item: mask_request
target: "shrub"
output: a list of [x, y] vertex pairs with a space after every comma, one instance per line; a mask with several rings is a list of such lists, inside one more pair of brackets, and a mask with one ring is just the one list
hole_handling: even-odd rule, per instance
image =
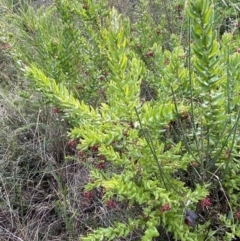
[[[148, 43], [144, 32], [131, 32], [131, 25], [128, 19], [123, 19], [114, 9], [107, 11], [98, 3], [91, 1], [57, 1], [53, 7], [31, 29], [45, 44], [40, 43], [36, 48], [36, 61], [24, 58], [26, 75], [33, 85], [52, 103], [59, 108], [70, 125], [69, 138], [78, 143], [80, 161], [90, 154], [94, 156], [94, 161], [87, 163], [91, 168], [90, 181], [86, 186], [85, 198], [92, 199], [95, 190], [101, 190], [101, 198], [108, 208], [114, 208], [123, 203], [127, 203], [127, 211], [134, 214], [133, 209], [138, 208], [138, 215], [129, 215], [128, 219], [118, 220], [111, 226], [100, 228], [85, 236], [81, 236], [79, 240], [113, 240], [119, 237], [126, 237], [136, 230], [142, 230], [141, 240], [153, 240], [160, 235], [162, 229], [176, 240], [211, 240], [223, 238], [229, 240], [239, 236], [239, 179], [238, 175], [239, 163], [238, 125], [240, 116], [239, 109], [239, 51], [231, 34], [224, 34], [218, 42], [214, 26], [214, 5], [207, 0], [188, 1], [186, 8], [189, 19], [189, 29], [188, 48], [182, 45], [174, 34], [169, 41], [171, 48], [163, 49], [164, 38], [155, 41], [156, 35]], [[58, 16], [59, 25], [53, 25], [53, 38], [46, 41], [44, 22], [46, 16], [49, 22], [49, 18]], [[152, 92], [147, 98], [142, 92], [143, 85], [149, 85]], [[104, 77], [104, 82], [99, 82], [99, 77]], [[81, 94], [76, 90], [80, 84]], [[141, 23], [147, 25], [144, 18]], [[103, 73], [109, 73], [106, 79]], [[103, 91], [103, 95], [99, 95], [99, 91]]]

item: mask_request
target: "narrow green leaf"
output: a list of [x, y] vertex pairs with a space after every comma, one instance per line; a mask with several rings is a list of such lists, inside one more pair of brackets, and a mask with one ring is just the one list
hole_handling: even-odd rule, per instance
[[[211, 18], [212, 10], [212, 6], [210, 6], [207, 11], [207, 12], [204, 13], [203, 18], [203, 24], [209, 24], [212, 25], [210, 23], [212, 19]], [[203, 0], [205, 1], [207, 0]]]

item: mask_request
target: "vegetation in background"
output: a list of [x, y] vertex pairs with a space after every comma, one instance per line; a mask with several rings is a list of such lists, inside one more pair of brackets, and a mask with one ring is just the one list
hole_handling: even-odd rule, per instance
[[237, 2], [200, 0], [190, 1], [139, 1], [128, 6], [127, 1], [116, 2], [104, 0], [99, 1], [55, 0], [54, 4], [37, 10], [26, 4], [16, 6], [2, 1], [1, 42], [1, 58], [3, 66], [9, 60], [9, 70], [0, 72], [5, 86], [1, 91], [2, 115], [0, 115], [1, 133], [0, 154], [2, 159], [0, 181], [2, 191], [0, 217], [1, 239], [6, 240], [147, 240], [232, 240], [240, 238], [239, 227], [240, 216], [239, 175], [239, 84], [240, 44], [238, 19], [239, 7]]

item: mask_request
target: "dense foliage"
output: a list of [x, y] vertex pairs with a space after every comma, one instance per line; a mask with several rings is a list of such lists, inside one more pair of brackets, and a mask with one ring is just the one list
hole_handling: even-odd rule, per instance
[[[128, 237], [137, 230], [143, 241], [156, 240], [167, 237], [173, 240], [232, 240], [240, 235], [239, 226], [240, 216], [239, 139], [239, 87], [240, 44], [237, 21], [223, 33], [216, 21], [222, 18], [219, 13], [222, 3], [205, 0], [192, 0], [177, 3], [174, 12], [177, 19], [171, 18], [172, 22], [168, 22], [169, 15], [163, 12], [170, 6], [142, 1], [136, 5], [135, 14], [130, 14], [130, 18], [120, 16], [115, 8], [109, 9], [107, 0], [98, 1], [56, 0], [55, 4], [47, 9], [40, 9], [41, 14], [36, 17], [33, 9], [24, 10], [19, 18], [12, 18], [10, 22], [19, 29], [11, 41], [17, 41], [14, 56], [27, 79], [27, 88], [39, 91], [44, 97], [43, 104], [52, 104], [55, 108], [55, 113], [61, 113], [69, 128], [69, 145], [78, 149], [76, 158], [90, 170], [88, 183], [83, 194], [85, 198], [91, 200], [96, 195], [109, 208], [125, 208], [129, 215], [121, 220], [116, 220], [111, 226], [101, 227], [78, 238], [83, 241], [114, 240], [118, 238]], [[163, 15], [162, 22], [153, 11], [144, 11], [144, 9], [158, 9]], [[234, 11], [238, 12], [238, 4], [232, 3]], [[29, 98], [27, 91], [21, 94]], [[67, 200], [64, 204], [66, 210]]]

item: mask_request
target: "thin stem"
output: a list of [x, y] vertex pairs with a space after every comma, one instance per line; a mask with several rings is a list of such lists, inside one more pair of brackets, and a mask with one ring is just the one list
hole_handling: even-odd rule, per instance
[[199, 155], [199, 157], [202, 161], [202, 156], [200, 151], [199, 148], [199, 144], [198, 137], [196, 133], [197, 133], [197, 131], [195, 123], [194, 107], [193, 96], [193, 87], [192, 76], [191, 59], [191, 24], [191, 20], [189, 16], [189, 26], [188, 43], [188, 53], [189, 51], [188, 60], [189, 77], [190, 87], [190, 98], [191, 116], [191, 125], [193, 129], [194, 141], [195, 139], [197, 151]]
[[167, 187], [163, 176], [164, 174], [164, 172], [158, 160], [157, 155], [155, 151], [155, 148], [153, 147], [153, 143], [151, 138], [150, 137], [149, 132], [144, 129], [137, 110], [135, 106], [135, 110], [140, 126], [140, 127], [144, 134], [144, 136], [149, 147], [157, 164], [159, 170], [160, 176], [163, 182], [166, 189], [167, 191]]
[[188, 146], [188, 142], [184, 133], [182, 123], [179, 119], [179, 112], [178, 110], [175, 96], [172, 85], [171, 86], [171, 90], [173, 98], [174, 106], [177, 117], [178, 122], [180, 127], [181, 133], [182, 131], [181, 135], [182, 133], [184, 143], [187, 150], [192, 156], [194, 159], [194, 160], [198, 162], [197, 158], [194, 155], [189, 145]]
[[[230, 103], [231, 105], [230, 90], [231, 90], [230, 87], [231, 89], [230, 82], [230, 78], [229, 63], [229, 50], [230, 52], [229, 47], [228, 45], [228, 50], [227, 65], [227, 93], [228, 109], [228, 114], [232, 113], [231, 112], [231, 110]], [[231, 122], [231, 114], [230, 116], [230, 124]]]
[[[238, 125], [240, 117], [240, 110], [238, 113], [238, 116], [235, 124], [232, 130], [234, 130], [232, 141], [230, 149], [230, 153], [232, 152], [234, 145], [235, 140], [238, 127]], [[227, 161], [226, 166], [223, 173], [223, 179], [226, 174], [229, 167], [230, 159], [230, 157], [231, 153], [228, 157]], [[227, 140], [226, 141], [227, 143]]]
[[158, 159], [154, 146], [152, 139], [148, 131], [144, 130], [143, 126], [141, 122], [140, 117], [138, 113], [137, 109], [135, 106], [135, 110], [140, 126], [140, 127], [144, 134], [144, 136], [153, 156], [155, 161], [156, 161], [159, 171], [161, 180], [163, 181], [164, 185], [166, 190], [168, 190], [165, 180], [166, 179], [168, 183], [171, 187], [178, 195], [182, 195], [174, 186], [170, 180], [169, 180], [167, 176], [164, 172], [162, 167], [159, 162]]
[[209, 155], [211, 155], [211, 154], [215, 149], [216, 151], [216, 147], [217, 147], [219, 142], [221, 141], [226, 129], [227, 129], [229, 122], [229, 120], [226, 120], [226, 122], [222, 132], [221, 133], [221, 134], [217, 140], [215, 145], [213, 146], [209, 152]]
[[[230, 149], [230, 153], [232, 151], [234, 144], [237, 130], [238, 124], [240, 117], [240, 112], [239, 110], [236, 122], [225, 139], [223, 143], [221, 148], [214, 158], [212, 158], [214, 164], [215, 162], [220, 156], [225, 146], [226, 148], [227, 142], [233, 131], [234, 131], [233, 137]], [[229, 158], [222, 176], [224, 177], [227, 171], [229, 164], [230, 160], [230, 156]]]

